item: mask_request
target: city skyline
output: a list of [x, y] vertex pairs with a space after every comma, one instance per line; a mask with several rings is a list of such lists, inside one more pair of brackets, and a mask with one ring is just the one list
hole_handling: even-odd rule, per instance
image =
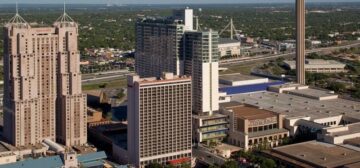
[[[294, 3], [294, 1], [292, 0], [254, 0], [250, 2], [245, 0], [225, 0], [221, 1], [215, 0], [185, 0], [181, 2], [179, 2], [175, 0], [152, 0], [148, 1], [140, 0], [109, 0], [105, 1], [101, 0], [81, 0], [73, 1], [67, 0], [66, 3], [71, 4], [109, 4], [107, 3], [114, 4], [238, 4], [245, 3], [243, 4], [264, 3]], [[46, 0], [18, 0], [19, 5], [20, 4], [61, 4], [65, 1], [61, 0], [56, 0], [49, 2]], [[308, 0], [305, 2], [318, 2], [340, 2], [337, 0]], [[0, 4], [14, 4], [14, 1], [6, 0], [0, 0]], [[344, 0], [346, 1], [341, 1], [344, 2], [360, 2], [360, 0]]]
[[[0, 95], [0, 168], [37, 167], [49, 168], [132, 167], [136, 168], [203, 167], [222, 168], [245, 167], [360, 167], [360, 18], [360, 0], [345, 0], [359, 3], [344, 3], [338, 0], [233, 0], [124, 0], [14, 0], [0, 0], [0, 23], [4, 23], [0, 33], [0, 55], [3, 59]], [[72, 7], [72, 18], [67, 13], [66, 6]], [[315, 3], [311, 2], [341, 2], [337, 3]]]

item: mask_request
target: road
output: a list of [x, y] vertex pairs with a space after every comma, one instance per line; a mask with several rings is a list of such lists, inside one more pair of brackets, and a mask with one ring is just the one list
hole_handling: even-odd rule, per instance
[[[113, 71], [101, 73], [87, 74], [83, 74], [82, 79], [82, 83], [85, 84], [92, 84], [101, 82], [105, 82], [110, 80], [123, 79], [128, 75], [132, 74], [134, 73], [127, 71], [129, 70], [121, 70], [117, 71]], [[4, 96], [3, 95], [3, 90], [0, 90], [0, 97]]]
[[127, 71], [129, 70], [119, 70], [117, 71], [113, 71], [98, 73], [88, 74], [84, 74], [82, 77], [82, 83], [85, 84], [89, 84], [94, 83], [111, 80], [114, 79], [122, 79], [129, 75], [134, 73]]
[[193, 148], [192, 151], [193, 157], [196, 157], [198, 160], [199, 161], [204, 164], [211, 165], [217, 164], [218, 165], [223, 165], [226, 161], [226, 159], [216, 155], [216, 154], [210, 152], [206, 150], [202, 149]]
[[[282, 54], [272, 55], [265, 55], [250, 57], [246, 57], [234, 59], [222, 60], [220, 61], [220, 65], [229, 65], [246, 63], [259, 61], [264, 60], [274, 59], [282, 57], [286, 57], [291, 56], [295, 54], [295, 52], [291, 52], [291, 53]], [[344, 48], [348, 48], [360, 45], [360, 42], [356, 42], [351, 44], [341, 46], [331, 47], [315, 49], [306, 51], [307, 54], [312, 53], [322, 52], [327, 51], [331, 51], [338, 50]]]

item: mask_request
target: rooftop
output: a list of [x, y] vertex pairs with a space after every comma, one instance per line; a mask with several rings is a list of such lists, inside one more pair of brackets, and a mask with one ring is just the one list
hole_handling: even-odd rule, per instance
[[[346, 126], [348, 129], [343, 131], [333, 132], [329, 134], [332, 136], [338, 137], [343, 136], [348, 136], [348, 135], [360, 133], [360, 123], [353, 123], [355, 124], [350, 124]], [[351, 140], [353, 141], [349, 141], [351, 142], [355, 142], [355, 139]], [[358, 141], [360, 146], [360, 139]]]
[[240, 41], [228, 38], [219, 38], [219, 44], [226, 44], [239, 43], [240, 46]]
[[[334, 60], [330, 60], [314, 59], [306, 59], [305, 64], [305, 68], [345, 68], [346, 64], [344, 64], [340, 62]], [[296, 61], [285, 61], [283, 62], [292, 69], [296, 68]]]
[[255, 76], [249, 75], [245, 75], [238, 73], [236, 74], [231, 74], [223, 75], [219, 76], [219, 78], [220, 80], [235, 81], [253, 80], [260, 79], [265, 79], [262, 77]]
[[134, 81], [134, 83], [136, 82], [140, 84], [141, 85], [146, 85], [161, 84], [171, 82], [190, 82], [191, 77], [187, 76], [180, 76], [174, 75], [171, 73], [164, 73], [162, 77], [160, 78], [153, 77], [147, 78], [140, 78], [140, 77], [136, 75], [132, 75], [128, 76], [128, 82], [131, 86]]
[[360, 152], [356, 151], [340, 146], [314, 141], [309, 141], [309, 142], [294, 144], [276, 148], [272, 150], [272, 153], [280, 154], [281, 156], [301, 162], [316, 167], [336, 167], [355, 163], [360, 162]]
[[356, 138], [350, 139], [344, 141], [344, 144], [347, 144], [355, 146], [360, 147], [360, 137]]
[[63, 162], [60, 156], [58, 155], [56, 156], [54, 156], [37, 159], [30, 159], [22, 161], [19, 161], [17, 162], [4, 165], [0, 165], [0, 168], [41, 168], [58, 168], [64, 166]]
[[233, 95], [232, 98], [233, 101], [237, 101], [241, 103], [248, 104], [259, 107], [263, 109], [283, 114], [288, 118], [301, 117], [310, 117], [312, 120], [342, 115], [356, 119], [360, 119], [360, 103], [358, 102], [343, 99], [337, 98], [339, 99], [324, 100], [322, 101], [301, 96], [286, 94], [277, 93], [265, 91], [266, 92], [262, 92], [243, 94]]
[[271, 118], [269, 117], [274, 117], [277, 115], [272, 112], [267, 110], [265, 110], [256, 108], [256, 107], [243, 106], [241, 107], [237, 107], [231, 108], [231, 109], [237, 117], [250, 120], [262, 119]]
[[289, 94], [292, 94], [297, 95], [314, 99], [320, 99], [318, 100], [327, 99], [337, 99], [338, 97], [339, 96], [330, 91], [314, 89], [308, 88], [310, 89], [293, 90], [288, 91]]
[[241, 106], [243, 106], [243, 104], [235, 101], [230, 101], [232, 102], [228, 102], [219, 104], [221, 108], [225, 108], [225, 109]]

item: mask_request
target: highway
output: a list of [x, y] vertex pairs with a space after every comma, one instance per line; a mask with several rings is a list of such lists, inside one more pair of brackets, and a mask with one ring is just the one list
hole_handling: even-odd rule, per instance
[[[220, 65], [229, 65], [246, 63], [259, 61], [264, 60], [274, 59], [282, 57], [286, 57], [290, 56], [295, 55], [295, 52], [291, 52], [291, 53], [280, 54], [274, 55], [263, 55], [251, 57], [246, 57], [234, 59], [222, 60], [220, 61]], [[357, 41], [357, 42], [351, 44], [340, 46], [333, 47], [321, 48], [317, 49], [309, 50], [306, 52], [307, 54], [312, 53], [322, 52], [327, 51], [331, 51], [338, 50], [344, 48], [348, 48], [360, 45], [360, 42]]]
[[114, 79], [120, 79], [124, 78], [128, 75], [132, 74], [134, 73], [127, 71], [129, 70], [119, 70], [117, 71], [113, 71], [97, 73], [89, 74], [83, 74], [82, 79], [82, 83], [85, 84], [98, 83], [96, 82], [106, 81]]
[[[100, 73], [87, 74], [83, 74], [82, 79], [82, 83], [87, 85], [88, 84], [92, 84], [101, 82], [105, 82], [110, 80], [123, 79], [128, 75], [132, 74], [134, 73], [127, 71], [129, 70], [119, 70], [117, 71], [112, 71]], [[3, 95], [3, 90], [0, 90], [0, 97], [4, 96]]]

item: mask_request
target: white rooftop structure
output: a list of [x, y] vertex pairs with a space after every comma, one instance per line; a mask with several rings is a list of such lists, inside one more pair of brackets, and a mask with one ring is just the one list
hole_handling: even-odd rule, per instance
[[[308, 117], [313, 120], [329, 117], [343, 115], [360, 120], [360, 103], [358, 102], [342, 99], [340, 98], [328, 100], [318, 100], [306, 97], [289, 94], [270, 92], [265, 91], [265, 92], [252, 93], [246, 94], [233, 95], [232, 100], [235, 101], [260, 107], [264, 109], [276, 112], [283, 114], [288, 118], [299, 117]], [[306, 92], [315, 91], [313, 90], [306, 90]]]
[[268, 83], [270, 79], [261, 77], [249, 75], [245, 75], [238, 73], [234, 74], [228, 74], [219, 76], [219, 81], [221, 84], [233, 86], [242, 86], [256, 84]]
[[20, 15], [18, 9], [18, 3], [16, 0], [16, 12], [15, 16], [11, 18], [7, 24], [8, 25], [13, 25], [19, 27], [26, 28], [30, 28], [30, 26]]
[[[345, 72], [345, 70], [346, 64], [344, 64], [334, 60], [313, 59], [307, 59], [305, 62], [305, 70], [309, 72], [329, 73], [341, 72]], [[284, 61], [285, 65], [292, 70], [296, 69], [296, 61]]]

